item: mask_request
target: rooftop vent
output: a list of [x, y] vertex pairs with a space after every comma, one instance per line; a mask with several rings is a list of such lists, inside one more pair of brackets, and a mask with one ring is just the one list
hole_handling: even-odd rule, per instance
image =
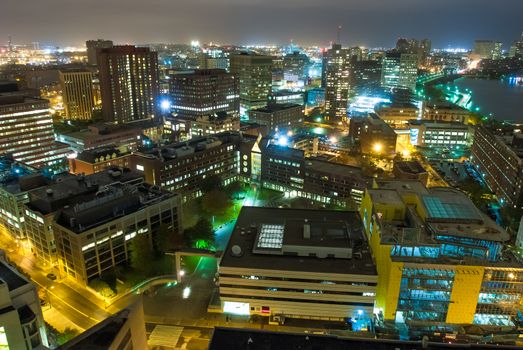
[[48, 196], [52, 196], [53, 194], [53, 190], [49, 188], [47, 190], [46, 188], [46, 193]]
[[232, 256], [237, 257], [241, 257], [243, 254], [241, 247], [238, 245], [233, 245], [231, 249]]

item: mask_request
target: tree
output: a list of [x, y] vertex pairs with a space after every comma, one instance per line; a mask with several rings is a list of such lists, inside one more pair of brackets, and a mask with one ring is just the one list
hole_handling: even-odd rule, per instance
[[154, 240], [154, 249], [156, 253], [162, 254], [169, 251], [179, 248], [184, 245], [183, 236], [174, 232], [175, 231], [163, 222], [159, 227], [153, 238]]
[[199, 248], [210, 248], [214, 244], [215, 238], [215, 234], [212, 225], [209, 220], [204, 218], [200, 218], [194, 226], [187, 228], [184, 232], [184, 234], [191, 243], [192, 246]]
[[222, 181], [219, 175], [214, 174], [209, 176], [208, 176], [201, 182], [200, 187], [203, 193], [207, 193], [212, 191], [215, 190], [219, 190], [223, 188]]
[[104, 297], [112, 298], [115, 294], [115, 291], [110, 287], [108, 283], [99, 278], [95, 278], [89, 282], [89, 286], [92, 288], [98, 293]]
[[130, 264], [133, 269], [139, 272], [147, 275], [150, 271], [150, 264], [153, 259], [153, 252], [148, 237], [144, 234], [139, 234], [131, 241], [130, 248]]
[[216, 190], [207, 193], [203, 196], [202, 201], [202, 208], [206, 211], [212, 214], [223, 214], [227, 208], [229, 203], [226, 193], [222, 191]]

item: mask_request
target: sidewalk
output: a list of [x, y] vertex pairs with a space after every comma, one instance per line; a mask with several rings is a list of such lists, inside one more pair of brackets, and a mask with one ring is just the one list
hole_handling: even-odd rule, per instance
[[60, 332], [63, 332], [66, 328], [75, 329], [82, 333], [85, 330], [74, 323], [67, 318], [62, 315], [62, 313], [55, 308], [47, 306], [44, 306], [42, 309], [45, 321]]

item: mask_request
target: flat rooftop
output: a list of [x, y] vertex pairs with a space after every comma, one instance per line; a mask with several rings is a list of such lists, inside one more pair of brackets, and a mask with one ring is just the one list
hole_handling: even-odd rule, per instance
[[241, 134], [238, 132], [224, 132], [208, 136], [196, 137], [184, 142], [178, 142], [165, 145], [159, 149], [156, 147], [150, 150], [144, 152], [134, 153], [135, 155], [146, 158], [153, 159], [171, 160], [174, 159], [181, 158], [219, 146], [223, 144], [230, 144], [239, 142], [243, 139]]
[[19, 272], [15, 270], [15, 268], [10, 265], [2, 259], [0, 259], [0, 280], [7, 284], [9, 291], [13, 291], [29, 283], [29, 281], [25, 278]]
[[[285, 271], [294, 271], [320, 273], [351, 274], [364, 275], [377, 275], [359, 216], [357, 212], [276, 208], [243, 207], [241, 210], [227, 246], [220, 263], [220, 267], [235, 268], [267, 269]], [[345, 252], [350, 249], [352, 253], [351, 258], [329, 257], [322, 257], [322, 251], [334, 252], [339, 249]], [[319, 252], [316, 256], [289, 255], [285, 252], [294, 249]], [[309, 231], [310, 239], [305, 235], [305, 231]], [[309, 226], [308, 230], [304, 228], [305, 224]]]
[[479, 350], [498, 349], [522, 349], [516, 346], [473, 344], [456, 344], [428, 342], [424, 345], [421, 341], [407, 341], [383, 339], [348, 337], [344, 336], [340, 337], [333, 335], [321, 335], [298, 333], [277, 332], [264, 330], [252, 329], [242, 329], [215, 327], [208, 349], [211, 350], [234, 349], [265, 350], [301, 349], [334, 350], [346, 349], [355, 350], [411, 350], [434, 349], [475, 349]]
[[128, 320], [129, 310], [125, 309], [111, 316], [89, 329], [83, 332], [79, 335], [66, 343], [58, 347], [57, 349], [64, 350], [70, 349], [81, 350], [105, 350], [112, 349], [113, 343], [127, 321]]
[[156, 186], [143, 183], [139, 185], [135, 185], [116, 183], [104, 187], [94, 193], [92, 192], [79, 198], [75, 198], [74, 202], [64, 206], [59, 212], [56, 218], [56, 222], [62, 226], [76, 233], [81, 233], [90, 229], [111, 221], [117, 218], [132, 214], [142, 209], [177, 195], [174, 193], [162, 190]]
[[409, 121], [410, 126], [411, 125], [424, 125], [429, 128], [433, 128], [435, 129], [439, 128], [444, 129], [456, 129], [465, 130], [469, 129], [469, 126], [459, 122], [449, 121], [443, 121], [423, 120], [413, 120]]
[[271, 103], [264, 107], [258, 108], [250, 111], [253, 111], [251, 112], [268, 113], [272, 113], [290, 109], [293, 109], [299, 107], [299, 108], [303, 108], [304, 107], [298, 104], [288, 103]]
[[305, 162], [306, 168], [319, 172], [327, 173], [336, 175], [341, 176], [346, 176], [363, 177], [362, 169], [359, 167], [352, 166], [313, 158], [305, 158]]
[[136, 171], [132, 171], [128, 169], [108, 169], [108, 170], [85, 176], [84, 175], [68, 176], [60, 181], [56, 180], [54, 184], [37, 188], [29, 192], [29, 203], [27, 204], [30, 209], [38, 211], [45, 215], [56, 211], [67, 205], [71, 205], [84, 198], [88, 198], [96, 194], [102, 187], [115, 183], [139, 183], [143, 182], [143, 174]]
[[422, 166], [420, 162], [416, 161], [394, 161], [394, 166], [400, 169], [402, 172], [415, 175], [418, 174], [427, 173], [426, 169]]
[[76, 159], [89, 163], [95, 163], [97, 159], [99, 160], [102, 156], [104, 159], [108, 157], [111, 159], [120, 157], [124, 155], [119, 149], [111, 147], [102, 147], [89, 150], [85, 150], [79, 153]]

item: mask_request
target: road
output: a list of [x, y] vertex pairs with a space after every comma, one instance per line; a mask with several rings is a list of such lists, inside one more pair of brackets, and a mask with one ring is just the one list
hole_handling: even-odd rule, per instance
[[[45, 268], [35, 262], [35, 258], [29, 254], [24, 254], [23, 250], [7, 233], [3, 232], [0, 236], [0, 245], [5, 248], [8, 258], [29, 275], [31, 279], [39, 289], [43, 290], [47, 304], [43, 309], [49, 307], [57, 309], [62, 315], [80, 328], [85, 330], [93, 326], [97, 323], [106, 318], [109, 314], [105, 309], [103, 301], [86, 289], [69, 281], [59, 280], [53, 281], [46, 277], [48, 273], [52, 272], [58, 275], [56, 270], [50, 267]], [[54, 320], [45, 320], [52, 324]]]

